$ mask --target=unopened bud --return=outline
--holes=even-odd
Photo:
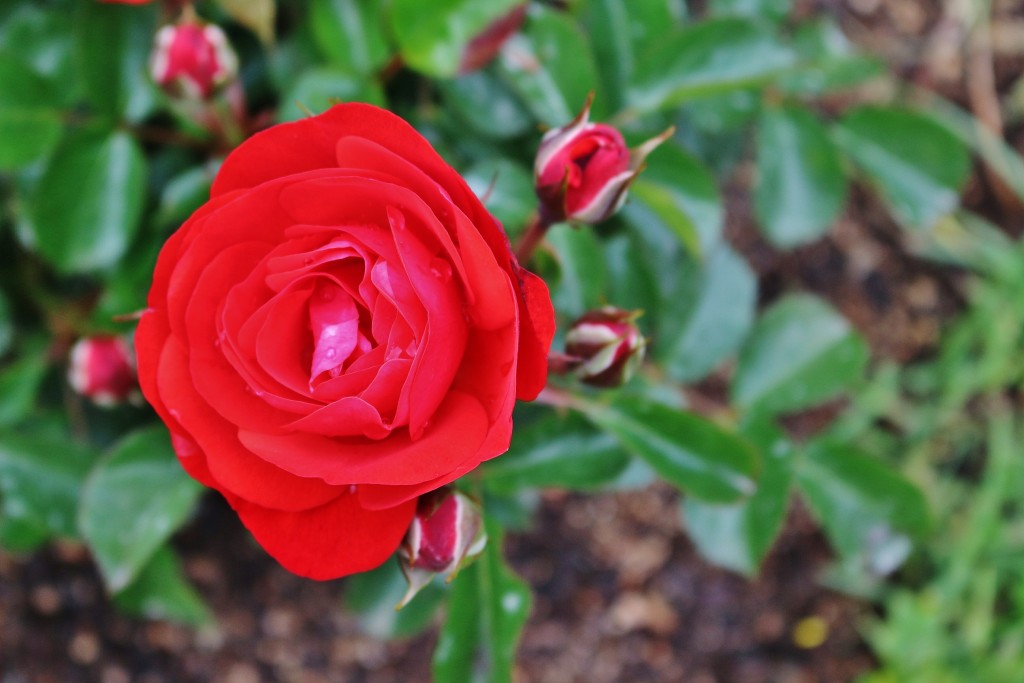
[[[548,223],[563,221],[591,224],[606,220],[619,209],[625,200],[628,188],[642,170],[645,158],[674,132],[674,127],[632,149],[628,148],[621,133],[610,125],[588,122],[592,97],[587,100],[581,113],[566,126],[549,131],[542,139],[535,161],[535,184],[543,219]]]
[[[127,341],[120,336],[95,336],[80,339],[71,349],[69,361],[68,380],[74,391],[101,406],[108,407],[139,398],[139,389],[133,353]]]
[[[399,551],[402,570],[410,586],[400,605],[403,606],[437,575],[442,574],[451,580],[458,571],[482,551],[486,541],[480,512],[476,504],[463,494],[447,489],[442,489],[420,497],[417,511]]]
[[[158,85],[173,96],[198,100],[210,98],[218,89],[236,76],[238,68],[237,58],[222,30],[215,25],[203,23],[190,12],[178,23],[165,26],[157,32],[150,62],[151,76]]]
[[[634,322],[639,313],[609,307],[605,307],[586,314],[573,323],[566,336],[566,351],[572,371],[582,382],[599,387],[608,388],[620,386],[630,379],[643,360],[646,342]]]
[[[525,19],[528,3],[522,3],[489,25],[465,46],[459,66],[459,74],[466,74],[483,68],[495,58],[504,43],[516,33]]]

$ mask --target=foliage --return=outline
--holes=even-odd
[[[570,3],[531,2],[525,24],[484,70],[459,75],[457,61],[469,39],[515,4],[501,0],[440,3],[312,0],[274,3],[199,2],[198,13],[223,25],[239,54],[247,114],[231,122],[224,101],[209,112],[224,124],[213,132],[146,79],[148,45],[160,22],[159,8],[73,0],[9,0],[0,9],[0,390],[0,544],[25,552],[54,537],[76,538],[89,545],[118,604],[136,613],[198,621],[207,615],[183,580],[167,539],[188,517],[196,497],[150,411],[129,405],[102,412],[71,393],[63,380],[67,349],[77,337],[101,331],[129,332],[132,324],[114,316],[141,310],[157,250],[170,233],[205,198],[214,168],[240,136],[347,98],[383,104],[412,122],[467,179],[515,239],[537,206],[530,177],[541,128],[566,124],[595,91],[594,118],[615,124],[634,142],[675,125],[676,136],[652,154],[621,213],[594,229],[556,225],[531,264],[551,286],[561,329],[583,311],[607,303],[646,310],[639,323],[650,342],[650,361],[637,378],[618,391],[597,393],[553,377],[545,406],[521,406],[510,452],[484,466],[464,484],[483,500],[492,541],[483,557],[407,619],[386,620],[375,597],[394,595],[394,581],[354,579],[367,595],[352,605],[380,633],[406,634],[429,621],[435,604],[448,605],[434,667],[441,680],[508,680],[517,638],[529,608],[529,593],[501,559],[502,505],[511,508],[540,486],[591,490],[659,476],[681,489],[688,533],[711,562],[753,575],[782,526],[791,496],[799,494],[816,516],[848,571],[877,579],[895,570],[930,526],[929,506],[920,491],[864,441],[858,445],[838,428],[801,444],[782,429],[781,417],[839,399],[863,383],[869,350],[849,322],[814,292],[790,292],[766,302],[750,265],[725,238],[722,187],[741,161],[754,160],[753,208],[765,240],[783,250],[821,239],[842,211],[852,183],[868,184],[908,230],[930,231],[954,209],[969,166],[964,137],[925,113],[889,101],[838,111],[820,106],[821,98],[856,86],[879,74],[877,62],[853,51],[827,15],[788,24],[788,2],[719,1],[698,17],[673,0],[581,0]],[[985,341],[950,337],[981,356],[978,373],[954,366],[966,382],[994,381]],[[944,380],[935,390],[948,408],[976,392]],[[976,597],[1002,580],[994,568],[985,583],[959,595]],[[725,396],[704,396],[709,384],[728,386]],[[881,652],[898,637],[879,630]]]

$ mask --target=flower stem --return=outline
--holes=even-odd
[[[551,225],[541,217],[540,213],[535,213],[531,218],[515,249],[515,255],[520,264],[527,264],[530,260],[536,248],[543,239]]]

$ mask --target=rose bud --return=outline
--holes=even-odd
[[[540,201],[541,218],[548,224],[566,220],[590,224],[602,221],[614,214],[623,204],[629,186],[642,170],[645,158],[659,145],[674,133],[673,127],[633,149],[628,148],[620,132],[611,126],[588,121],[592,95],[578,116],[566,126],[548,131],[542,139],[535,161],[535,188]]]
[[[197,100],[209,98],[220,88],[236,76],[238,67],[237,58],[222,30],[215,25],[202,23],[192,12],[187,12],[179,23],[165,26],[157,32],[150,62],[150,72],[153,79],[160,87],[173,96]]]
[[[95,336],[80,339],[71,349],[68,372],[68,381],[75,392],[88,398],[100,406],[110,407],[138,397],[138,383],[133,352],[124,338],[116,336]]]
[[[464,49],[459,67],[459,74],[466,74],[481,69],[491,62],[497,55],[503,44],[518,31],[525,19],[528,3],[524,3],[517,6],[509,12],[493,22],[478,35],[469,42]]]
[[[609,388],[620,386],[630,379],[643,360],[646,342],[634,322],[639,313],[609,307],[605,307],[586,314],[573,323],[566,337],[566,353],[570,358],[569,367],[582,382],[596,387]]]
[[[438,574],[446,575],[449,581],[467,564],[483,550],[486,540],[480,512],[476,504],[463,494],[449,490],[440,490],[420,497],[415,515],[399,551],[401,567],[409,584],[409,589],[399,606],[403,606]]]

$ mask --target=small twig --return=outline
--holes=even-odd
[[[543,239],[551,225],[541,217],[539,213],[535,213],[531,218],[518,243],[515,248],[515,255],[520,264],[527,264],[530,260],[537,247]]]

